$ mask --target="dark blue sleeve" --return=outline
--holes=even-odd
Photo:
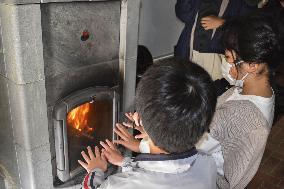
[[[237,18],[245,16],[248,14],[252,13],[257,10],[257,5],[253,6],[254,5],[249,5],[243,0],[231,0],[229,4],[223,18],[227,21],[225,22],[230,21],[235,19],[239,19]]]
[[[197,8],[197,0],[177,0],[175,7],[175,11],[177,18],[178,18],[183,22],[187,24],[190,23],[192,23],[195,17]]]
[[[240,15],[243,16],[251,13],[257,10],[258,9],[257,5],[253,6],[254,5],[248,5],[248,4],[244,2],[243,4],[242,2],[242,5],[240,9]]]
[[[256,9],[257,11],[257,7],[256,5],[254,6],[249,5],[243,0],[230,0],[230,1],[226,10],[222,18],[226,20],[225,25],[229,23],[238,18],[246,16],[248,14],[253,13]],[[211,48],[212,52],[224,54],[224,49],[222,41],[223,31],[223,27],[219,27],[221,28],[218,28],[211,43]]]

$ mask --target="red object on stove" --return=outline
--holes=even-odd
[[[81,40],[84,41],[88,40],[90,36],[89,32],[86,30],[84,31],[83,31],[81,36]]]

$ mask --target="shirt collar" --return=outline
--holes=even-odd
[[[157,154],[159,155],[153,154],[141,154],[137,156],[134,160],[137,164],[139,168],[150,171],[166,173],[180,173],[189,170],[193,163],[194,163],[197,156],[197,151],[195,147],[188,151],[183,153],[171,154]]]
[[[137,156],[134,160],[135,161],[162,161],[173,160],[184,159],[192,156],[198,153],[195,147],[192,148],[192,149],[186,152],[179,153],[167,154],[141,154]]]

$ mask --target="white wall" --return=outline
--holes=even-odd
[[[176,18],[175,13],[175,6],[176,0],[141,0],[140,18],[139,27],[139,44],[145,46],[149,49],[152,54],[154,58],[161,57],[166,55],[173,54],[174,50],[174,46],[177,42],[179,36],[183,28],[183,24]]]

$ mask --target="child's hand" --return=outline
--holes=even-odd
[[[118,140],[115,140],[113,141],[114,143],[122,145],[132,151],[136,152],[140,152],[139,147],[140,141],[134,138],[132,134],[130,134],[128,130],[122,125],[118,123],[117,122],[115,130],[113,131],[122,139]]]
[[[114,144],[108,140],[106,140],[106,143],[105,143],[101,141],[100,143],[103,147],[104,149],[102,150],[102,154],[105,156],[108,161],[114,165],[121,166],[123,162],[124,157],[121,154]]]
[[[138,130],[141,134],[135,136],[135,138],[144,138],[148,136],[145,132],[144,128],[142,124],[142,122],[137,112],[133,113],[125,113],[125,116],[132,122],[128,123],[123,122],[123,125],[127,127],[131,127],[130,128]]]
[[[107,163],[106,159],[102,153],[101,155],[99,149],[96,145],[95,150],[95,156],[90,146],[87,147],[88,152],[88,156],[83,150],[81,153],[86,163],[80,160],[78,160],[78,163],[84,168],[85,168],[88,173],[95,169],[96,168],[98,168],[101,169],[104,173],[107,169]]]
[[[138,113],[136,112],[133,113],[129,112],[130,113],[125,113],[125,115],[130,121],[135,123],[137,125],[135,126],[140,126],[140,118]]]

